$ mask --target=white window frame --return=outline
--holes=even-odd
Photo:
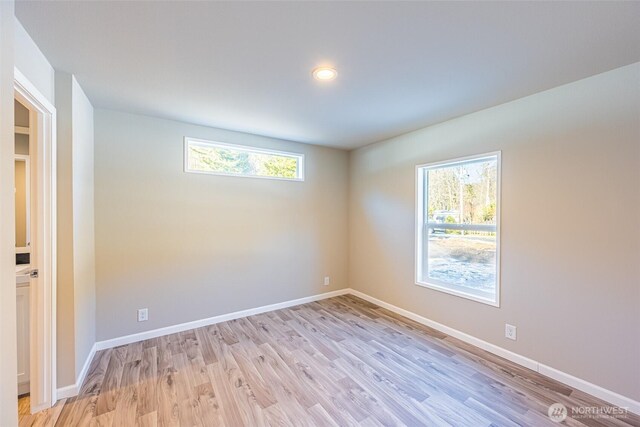
[[[501,205],[501,151],[487,153],[419,165],[416,166],[416,196],[415,253],[415,284],[421,286],[497,307],[500,307],[500,296],[501,284],[500,269]],[[496,224],[495,228],[496,236],[496,287],[495,298],[486,298],[468,291],[464,286],[456,285],[432,279],[425,281],[421,280],[424,262],[428,255],[428,246],[425,242],[425,231],[429,227],[424,217],[425,205],[428,201],[425,192],[424,177],[426,171],[443,167],[473,161],[495,159],[497,164],[496,193]],[[455,228],[480,230],[487,227],[479,224],[466,226],[455,225]]]
[[[207,140],[190,137],[184,137],[184,172],[202,174],[250,178],[266,179],[286,181],[297,181],[301,182],[305,180],[305,155],[300,153],[296,153],[277,150],[267,149],[235,144],[224,143],[216,141]],[[294,178],[278,177],[255,175],[228,173],[222,172],[197,170],[189,168],[189,148],[190,144],[225,149],[229,149],[249,153],[266,154],[287,157],[296,158],[298,166],[297,171],[297,176]]]

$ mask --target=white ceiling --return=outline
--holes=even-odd
[[[315,144],[352,148],[505,102],[640,60],[640,2],[491,2],[179,2],[54,2],[18,1],[16,15],[56,69],[74,73],[95,106],[139,113]],[[324,64],[336,66],[339,76],[334,82],[322,84],[311,79],[311,68]]]

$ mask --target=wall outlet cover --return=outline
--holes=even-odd
[[[142,309],[138,309],[137,314],[138,322],[148,321],[148,309],[146,308]]]
[[[512,340],[516,340],[517,338],[517,327],[513,325],[507,324],[505,324],[505,337]]]

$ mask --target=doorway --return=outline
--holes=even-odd
[[[56,400],[56,237],[55,208],[56,204],[55,135],[55,108],[28,80],[19,70],[15,69],[14,78],[14,91],[16,112],[15,135],[16,220],[16,287],[18,355],[18,394],[29,395],[28,406],[31,414],[52,407]]]
[[[30,110],[16,99],[14,103],[14,115],[15,119],[14,134],[14,174],[15,214],[16,290],[17,342],[18,390],[19,399],[23,399],[30,394],[30,314],[31,262],[30,231],[32,227],[31,220],[31,183],[29,146],[30,130]]]

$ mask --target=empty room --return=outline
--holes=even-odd
[[[0,427],[305,426],[585,426],[640,426],[640,1],[123,1],[1,0],[0,9]]]

